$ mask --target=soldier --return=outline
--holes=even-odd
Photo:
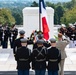
[[[59,50],[61,54],[60,69],[61,69],[60,74],[60,75],[64,75],[64,65],[65,59],[67,56],[65,51],[65,47],[69,44],[70,41],[69,40],[65,38],[65,39],[62,38],[62,34],[60,32],[58,35],[58,40],[56,44],[56,46]]]
[[[34,59],[34,65],[35,75],[45,75],[46,67],[46,53],[47,49],[45,48],[43,44],[44,42],[44,40],[37,40],[37,48],[33,49],[33,51],[31,55],[32,59],[32,63]]]
[[[65,24],[62,24],[60,30],[59,28],[59,33],[62,33],[64,35],[67,30],[66,31],[66,27]]]
[[[74,24],[75,28],[75,32],[74,30],[75,36],[75,48],[76,46],[76,21]]]
[[[74,24],[76,30],[76,21]]]
[[[19,32],[20,36],[20,37],[14,41],[13,50],[14,56],[16,53],[17,49],[21,47],[21,43],[20,39],[24,38],[25,31],[23,30],[22,30]]]
[[[10,44],[11,48],[13,48],[13,46],[14,42],[17,37],[18,33],[18,30],[15,26],[15,24],[11,27],[9,36]]]
[[[50,45],[50,43],[46,41],[45,41],[43,37],[43,35],[44,34],[40,33],[37,35],[37,39],[40,40],[44,40],[44,42],[43,45],[48,48]],[[34,40],[33,45],[33,49],[37,48],[38,47],[37,42],[37,40]],[[32,63],[32,70],[34,67],[34,60]]]
[[[73,30],[71,37],[72,35],[72,42],[73,40],[72,47],[75,48],[76,46],[76,31],[75,26],[72,26],[72,30]]]
[[[18,75],[29,75],[30,63],[30,56],[31,52],[29,48],[27,48],[27,39],[23,38],[24,39],[20,39],[22,47],[18,48],[17,52],[16,53],[15,58],[17,62],[17,65]]]
[[[44,40],[43,35],[42,33],[39,33],[36,38],[38,39],[38,40],[43,39],[44,41],[43,45],[46,47],[49,47],[50,45],[50,43],[49,42]],[[37,43],[36,42],[37,40],[34,40],[33,49],[37,47]]]
[[[7,48],[8,46],[8,41],[9,31],[9,27],[6,25],[4,25],[3,28],[2,41],[2,48]]]
[[[69,48],[72,48],[73,46],[73,38],[72,33],[73,35],[73,29],[72,28],[73,24],[69,23],[69,27],[67,29],[67,35],[69,38],[70,39]]]
[[[50,42],[51,47],[48,48],[47,54],[48,66],[47,67],[48,71],[48,75],[58,75],[59,65],[58,65],[61,60],[61,55],[59,51],[56,47],[56,41],[53,37],[52,39],[51,37]]]
[[[2,23],[0,23],[0,45],[2,45],[2,33],[3,35]]]

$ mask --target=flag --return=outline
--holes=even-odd
[[[41,15],[42,28],[43,30],[44,39],[48,40],[49,38],[49,29],[47,19],[46,8],[45,7],[44,0],[39,0],[39,12]]]

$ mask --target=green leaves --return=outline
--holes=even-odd
[[[70,10],[68,10],[63,14],[65,15],[61,18],[61,22],[66,24],[69,25],[67,24],[71,22],[72,23],[76,22],[76,6],[74,7]]]
[[[13,24],[15,23],[15,20],[13,16],[12,15],[12,14],[9,9],[3,8],[1,9],[0,10],[0,22],[4,24],[6,23]]]

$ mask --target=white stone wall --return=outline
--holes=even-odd
[[[23,29],[24,29],[26,33],[26,37],[31,35],[29,34],[34,30],[39,30],[39,8],[37,7],[27,7],[23,9]],[[46,7],[47,14],[49,29],[50,27],[50,34],[49,32],[51,38],[52,36],[53,38],[54,32],[54,9],[50,7]]]

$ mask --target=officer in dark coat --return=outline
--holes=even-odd
[[[62,33],[64,35],[66,32],[67,31],[66,28],[65,24],[62,24],[60,30],[59,28],[59,33]]]
[[[72,44],[72,48],[75,48],[76,46],[76,31],[75,26],[72,26],[72,36],[71,34],[72,42],[71,46]]]
[[[51,44],[43,39],[43,34],[39,33],[37,36],[38,40],[44,40],[43,44],[45,47],[49,47],[50,45]],[[37,42],[37,40],[35,40],[35,42],[33,44],[33,50],[38,47]],[[32,63],[32,70],[34,67],[34,60]]]
[[[3,29],[2,38],[2,48],[7,48],[8,46],[8,41],[9,31],[9,27],[5,25],[4,27],[3,25]]]
[[[17,52],[16,53],[15,58],[17,62],[17,65],[18,75],[29,75],[30,63],[30,57],[31,51],[28,47],[27,49],[27,39],[24,38],[19,40],[21,40],[21,43],[22,47],[18,48]]]
[[[20,37],[14,41],[13,50],[14,56],[16,53],[17,49],[21,47],[22,46],[21,43],[20,39],[24,38],[25,31],[23,30],[22,30],[19,32],[20,36]]]
[[[46,47],[49,47],[50,45],[51,44],[47,41],[45,41],[43,37],[43,33],[42,35],[41,33],[37,35],[38,40],[39,40],[43,39],[41,40],[44,40],[44,41],[43,45]],[[36,43],[37,40],[35,40],[35,41],[33,44],[33,49],[37,48],[37,41]]]
[[[53,38],[50,39],[51,45],[52,46],[48,48],[47,54],[48,66],[47,67],[48,71],[48,75],[58,75],[58,72],[59,68],[58,63],[59,63],[61,59],[61,55],[59,51],[56,47],[56,40]]]
[[[67,27],[67,34],[68,32],[67,36],[71,39],[69,40],[72,40],[72,33],[73,31],[72,26],[74,25],[70,24],[69,25],[68,29]]]
[[[74,24],[76,30],[76,21]]]
[[[2,25],[0,22],[0,45],[2,45],[2,36],[3,32]]]
[[[43,42],[44,44],[44,40],[37,40],[37,48],[34,49],[31,55],[32,59],[32,63],[34,59],[34,65],[35,75],[45,75],[46,67],[46,55],[47,49],[44,47]]]
[[[9,38],[10,42],[11,49],[12,47],[13,49],[13,46],[14,42],[17,37],[18,33],[18,30],[15,26],[14,24],[10,30]]]

